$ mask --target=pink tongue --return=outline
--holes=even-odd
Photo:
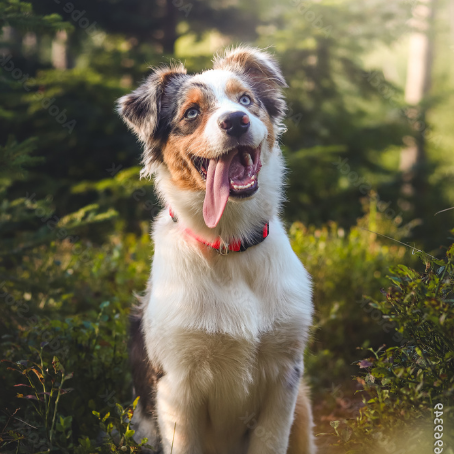
[[[228,200],[230,191],[229,174],[230,165],[233,158],[236,154],[234,151],[223,156],[219,160],[211,159],[208,166],[206,182],[206,194],[203,207],[203,214],[206,225],[210,228],[214,228],[218,223],[223,213]]]

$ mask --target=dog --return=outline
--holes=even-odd
[[[130,352],[135,395],[141,396],[132,420],[136,441],[146,437],[156,453],[171,454],[314,454],[316,449],[312,433],[313,422],[308,391],[302,380],[304,351],[313,313],[310,277],[293,251],[279,215],[283,196],[284,161],[278,142],[285,129],[282,123],[286,110],[282,89],[287,86],[277,62],[267,52],[241,45],[215,57],[213,69],[189,76],[182,63],[156,68],[139,88],[118,100],[118,112],[144,145],[142,177],[154,177],[155,188],[165,208],[153,223],[154,254],[150,279],[138,313],[132,318]]]

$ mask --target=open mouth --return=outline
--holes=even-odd
[[[209,159],[197,157],[192,158],[194,164],[202,177],[206,182],[206,191],[203,209],[204,220],[207,226],[211,228],[215,227],[218,223],[223,213],[229,197],[240,198],[244,198],[252,196],[258,189],[258,174],[261,167],[260,154],[261,150],[260,146],[256,148],[248,146],[239,146],[235,148],[215,159]]]
[[[229,181],[229,194],[231,197],[242,198],[248,197],[254,194],[258,188],[258,174],[261,168],[260,153],[260,147],[254,148],[247,146],[240,146],[230,151],[226,155],[232,156],[228,173]],[[210,159],[193,156],[192,159],[194,165],[204,180],[207,180],[208,171]]]

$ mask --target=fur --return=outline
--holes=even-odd
[[[276,62],[268,53],[250,47],[238,47],[215,58],[214,69],[189,77],[182,66],[158,69],[134,92],[118,100],[119,112],[144,145],[144,176],[154,176],[156,189],[164,205],[173,209],[177,222],[164,209],[154,223],[152,235],[155,248],[149,285],[138,314],[132,318],[130,349],[135,391],[141,398],[133,420],[136,439],[147,437],[156,452],[177,454],[315,454],[315,446],[312,434],[312,417],[308,393],[302,382],[304,351],[312,318],[311,285],[310,277],[293,251],[279,215],[282,198],[284,168],[283,157],[278,145],[285,105],[281,89],[287,85]],[[215,159],[239,144],[262,149],[257,193],[245,198],[230,197],[220,221],[213,229],[206,226],[203,215],[205,180],[194,165],[193,158]],[[227,243],[233,239],[247,239],[261,224],[270,221],[270,234],[263,242],[245,251],[222,256],[185,233],[185,228],[210,241],[218,237]],[[233,111],[245,112],[250,120],[249,131],[239,138],[231,138],[218,125],[220,116]],[[197,118],[189,121],[184,113],[192,107],[198,108]],[[241,95],[247,95],[252,101],[247,107],[239,102]]]

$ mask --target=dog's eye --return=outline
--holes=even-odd
[[[192,120],[196,118],[199,114],[199,113],[198,109],[194,108],[191,108],[187,110],[185,114],[185,118]]]
[[[249,106],[252,102],[251,98],[247,95],[243,95],[239,100],[240,104],[247,106]]]

